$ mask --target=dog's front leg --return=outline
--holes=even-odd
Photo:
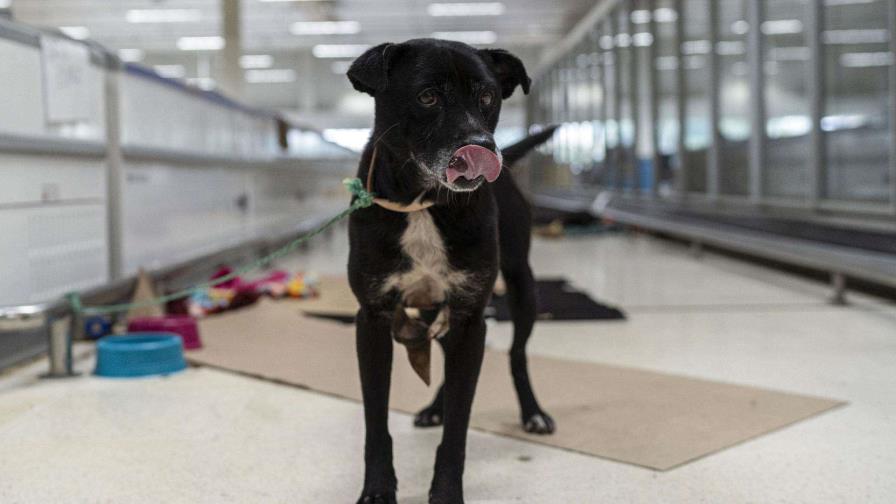
[[[364,456],[365,462],[364,490],[357,504],[396,504],[397,481],[394,470],[392,452],[392,440],[388,430],[388,407],[393,350],[388,316],[362,308],[357,317],[356,347],[358,359],[364,406],[366,431]]]
[[[444,421],[442,440],[437,452],[434,476],[430,492],[430,504],[463,504],[462,478],[464,469],[466,441],[472,403],[482,363],[486,328],[481,315],[463,325],[452,327],[451,331],[446,337],[445,346]]]

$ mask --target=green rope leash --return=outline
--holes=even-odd
[[[251,271],[265,266],[293,252],[300,245],[323,232],[356,211],[373,205],[375,196],[366,190],[360,179],[356,178],[348,178],[343,180],[343,184],[353,196],[351,205],[346,209],[333,217],[317,228],[293,240],[282,247],[263,257],[226,275],[177,292],[147,300],[133,303],[124,303],[101,306],[83,306],[79,293],[73,292],[66,295],[73,313],[84,315],[99,315],[125,312],[131,309],[165,304],[172,301],[186,298],[197,292],[222,284]]]

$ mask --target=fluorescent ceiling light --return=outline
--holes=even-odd
[[[0,0],[0,9],[5,9],[10,7],[11,5],[11,0]]]
[[[822,38],[826,44],[862,44],[885,43],[889,41],[889,32],[885,29],[847,29],[843,30],[827,30],[822,33]]]
[[[225,44],[224,38],[219,36],[196,36],[194,37],[182,37],[177,40],[177,48],[184,51],[215,51],[224,48]]]
[[[658,8],[653,12],[654,20],[658,23],[664,23],[673,22],[678,19],[678,15],[677,11],[671,8]]]
[[[648,10],[633,10],[630,15],[631,22],[635,24],[648,24],[651,20],[651,12]]]
[[[142,60],[144,58],[145,54],[143,50],[134,48],[127,48],[123,49],[119,49],[117,52],[118,56],[122,61],[129,62],[134,62]]]
[[[631,44],[631,36],[627,33],[619,33],[616,37],[616,46],[623,48],[628,48]]]
[[[211,78],[207,77],[196,77],[187,79],[187,83],[191,85],[195,86],[206,91],[215,89],[217,84],[215,80]]]
[[[347,73],[352,63],[351,61],[335,61],[330,65],[331,71],[335,74],[342,75]]]
[[[841,66],[851,68],[884,67],[893,65],[894,61],[893,53],[887,52],[863,52],[861,53],[845,53],[841,55],[839,61]]]
[[[90,37],[90,33],[89,29],[84,26],[60,26],[59,29],[62,32],[73,39],[80,40],[84,40]]]
[[[760,27],[762,33],[769,35],[798,34],[803,32],[804,28],[803,23],[797,19],[784,19],[782,20],[772,20],[763,22]]]
[[[312,54],[318,58],[353,58],[361,55],[370,47],[369,45],[353,44],[319,44],[312,47]]]
[[[692,41],[686,41],[681,44],[682,53],[686,55],[707,54],[711,53],[712,46],[709,40],[694,40]]]
[[[127,11],[126,16],[126,21],[130,23],[193,23],[201,21],[202,16],[200,10],[196,9],[132,9]]]
[[[750,26],[749,22],[745,20],[736,20],[731,25],[731,30],[734,34],[741,35],[747,34],[749,32]]]
[[[605,35],[600,38],[599,43],[601,48],[605,50],[611,50],[615,45],[614,41],[614,37],[609,35]]]
[[[873,3],[878,0],[825,0],[825,4],[828,6],[839,6],[856,5]]]
[[[632,36],[632,40],[635,47],[647,47],[653,44],[654,38],[652,34],[648,32],[639,32]]]
[[[460,3],[432,3],[428,6],[427,11],[430,16],[437,17],[455,17],[478,16],[497,16],[502,15],[505,11],[505,7],[503,3],[497,2],[489,2],[475,3],[464,2]]]
[[[240,64],[243,69],[259,69],[270,68],[273,64],[273,57],[270,55],[261,54],[259,55],[244,55],[240,57]]]
[[[497,34],[492,31],[442,31],[431,33],[431,38],[452,40],[474,45],[482,45],[495,43],[497,39]]]
[[[153,68],[158,74],[164,77],[170,78],[177,79],[185,77],[186,73],[185,67],[183,65],[175,64],[169,64],[165,65],[155,65]]]
[[[349,34],[356,34],[360,32],[360,23],[356,21],[303,21],[293,23],[290,28],[291,33],[295,35],[326,35]]]
[[[246,71],[245,78],[248,83],[288,83],[296,81],[297,74],[295,70],[291,69],[255,69]]]

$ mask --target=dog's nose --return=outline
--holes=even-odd
[[[492,151],[496,151],[496,145],[492,136],[490,135],[480,134],[468,137],[465,142],[466,145],[475,145],[483,147],[488,149]]]

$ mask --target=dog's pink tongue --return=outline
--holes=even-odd
[[[501,168],[501,164],[496,154],[487,148],[476,145],[466,145],[455,152],[446,172],[446,178],[450,184],[462,176],[469,180],[473,180],[482,175],[489,182],[494,182],[500,174]]]

